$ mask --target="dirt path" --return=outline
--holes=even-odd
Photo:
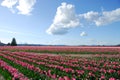
[[[120,57],[120,54],[59,54],[45,53],[39,53],[29,52],[25,52],[26,53],[28,54],[35,55],[42,55],[55,56],[64,56],[77,57],[82,57],[86,58],[99,57],[104,57],[102,56],[107,57]],[[24,52],[22,52],[20,53],[24,53]],[[13,51],[13,53],[14,53],[14,52]]]
[[[64,56],[78,57],[90,58],[97,57],[106,57],[110,58],[114,57],[115,58],[119,58],[120,56],[120,54],[69,54]]]
[[[69,55],[65,55],[67,56],[80,57],[96,57],[96,55],[90,54],[67,54]]]
[[[1,74],[0,76],[0,80],[5,80],[3,76]]]

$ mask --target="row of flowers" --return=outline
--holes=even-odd
[[[20,73],[17,69],[11,66],[10,66],[5,62],[0,59],[0,66],[3,70],[7,70],[11,75],[12,76],[12,80],[17,80],[15,79],[24,80],[28,80],[28,78],[23,75],[25,74]]]
[[[55,74],[51,74],[51,70],[46,71],[42,70],[38,67],[35,67],[35,66],[25,62],[18,60],[17,59],[6,55],[2,53],[1,52],[0,56],[2,56],[7,59],[14,62],[16,64],[22,65],[23,67],[27,67],[27,69],[32,70],[35,72],[41,73],[40,74],[40,75],[42,74],[46,75],[51,78],[54,79],[56,79],[57,77],[57,75]],[[65,80],[68,80],[70,78],[66,76],[64,76],[63,80],[65,77]],[[59,80],[62,78],[60,77],[58,77],[58,79]],[[75,80],[75,78],[72,78],[72,80]]]
[[[38,64],[39,66],[44,65],[44,67],[46,67],[50,69],[46,71],[43,71],[43,73],[50,77],[54,79],[56,78],[60,80],[67,78],[66,80],[69,80],[70,78],[74,80],[75,78],[78,79],[88,79],[92,78],[99,79],[113,79],[115,80],[115,78],[118,79],[120,75],[120,65],[119,58],[115,58],[113,57],[112,56],[113,60],[112,62],[109,58],[105,58],[103,55],[99,57],[99,56],[96,58],[91,59],[89,58],[75,58],[63,56],[58,56],[44,55],[46,54],[42,55],[36,55],[32,54],[28,53],[23,53],[19,52],[11,53],[5,52],[7,53],[3,53],[9,55],[14,56],[17,61],[17,57],[18,58],[22,61],[27,61],[29,62]],[[49,64],[49,60],[54,62],[55,61],[57,61],[57,65],[55,64]],[[63,74],[65,76],[60,76],[60,73],[58,73],[62,71],[65,71],[65,75]],[[66,66],[59,66],[62,64],[67,64]],[[66,68],[64,67],[68,66],[71,68]],[[77,66],[71,66],[73,65],[79,65]],[[66,77],[66,73],[68,74]],[[29,65],[31,64],[26,63]],[[103,56],[104,58],[101,57]],[[31,56],[33,55],[33,57]],[[32,66],[34,66],[33,64]],[[55,75],[54,73],[55,71]],[[62,60],[62,63],[61,62]],[[68,77],[69,76],[71,77]]]
[[[25,51],[30,52],[28,51],[39,52],[58,52],[56,53],[64,52],[68,53],[73,52],[85,52],[83,53],[88,52],[86,53],[91,52],[114,52],[112,53],[116,52],[119,52],[120,54],[120,47],[81,47],[77,46],[79,47],[75,46],[77,47],[73,46],[68,46],[70,47],[66,46],[58,46],[60,47],[56,46],[58,47],[54,46],[30,46],[32,47],[28,46],[18,46],[16,47],[7,46],[3,47],[0,47],[0,50],[9,50],[16,51],[14,50],[19,51]]]
[[[79,59],[72,59],[68,57],[65,61],[65,58],[60,56],[52,56],[44,55],[38,56],[40,55],[34,55],[26,53],[19,53],[15,52],[17,53],[10,54],[14,56],[17,55],[19,55],[16,57],[20,57],[21,55],[21,58],[31,61],[36,62],[36,61],[44,65],[47,63],[48,64],[49,62],[49,64],[64,65],[70,67],[78,67],[82,65],[86,65],[85,64],[89,65],[93,64],[93,66],[97,66],[104,65],[100,67],[106,67],[107,65],[107,68],[118,68],[120,67],[116,65],[119,65],[119,62],[118,61],[109,61],[111,60],[107,61],[109,59],[110,59],[114,60],[111,58],[113,57],[107,58],[107,60],[101,60],[97,61],[97,62],[96,64],[96,60],[91,59],[89,60],[85,58]],[[119,60],[120,55],[116,55],[118,58]],[[103,54],[102,56],[104,56]],[[109,57],[109,55],[107,56]],[[100,55],[99,57],[101,57]]]
[[[95,60],[90,60],[90,61],[86,59],[83,59],[83,60],[80,59],[80,60],[78,59],[79,61],[77,61],[78,62],[80,61],[81,62],[83,63],[82,65],[79,65],[79,67],[82,67],[82,69],[84,69],[84,70],[89,70],[90,71],[90,70],[93,70],[93,72],[100,71],[101,73],[107,73],[107,74],[111,74],[117,72],[119,76],[120,74],[119,68],[120,68],[120,63],[119,62],[112,61],[112,62],[108,61],[107,60],[105,61],[104,60],[97,61],[97,64]],[[72,71],[71,72],[74,72],[73,69],[70,68],[66,68],[66,72]],[[84,73],[84,71],[83,70],[76,70],[77,71],[77,73],[80,73],[81,72],[81,73]],[[51,65],[51,67],[56,68],[56,65]],[[55,58],[55,56],[54,56],[54,60],[53,61],[55,61],[55,59],[57,59],[59,57],[57,56],[57,58]],[[98,65],[100,67],[100,65],[103,66],[101,68],[98,68]],[[59,68],[62,68],[64,70],[64,68],[63,67],[60,67],[58,66]],[[75,63],[76,61],[73,60],[73,61],[71,60],[69,62],[72,61],[73,62],[74,61]],[[103,78],[103,75],[100,76]],[[94,64],[92,66],[89,65]],[[87,66],[83,66],[83,65],[87,65]],[[36,55],[37,57],[38,55]],[[83,61],[85,62],[83,63]],[[101,65],[102,63],[103,65]],[[35,56],[34,56],[36,58]],[[25,55],[26,56],[26,55]],[[44,55],[45,56],[45,55]],[[46,56],[47,56],[47,55]],[[119,56],[120,56],[120,55]],[[51,57],[51,56],[50,57]],[[64,59],[63,59],[64,60]],[[69,59],[68,59],[69,60]],[[45,63],[44,63],[45,64]],[[80,64],[81,64],[81,63]],[[90,63],[90,64],[89,63]],[[104,64],[103,63],[104,63]],[[70,65],[71,66],[71,65]],[[49,67],[50,67],[50,66]],[[107,68],[107,69],[106,69]],[[118,71],[117,71],[118,70]]]

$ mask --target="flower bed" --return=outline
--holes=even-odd
[[[14,52],[2,50],[0,52],[0,70],[1,68],[4,73],[4,71],[9,74],[9,77],[12,77],[8,80],[16,79],[16,78],[20,80],[46,80],[79,80],[83,79],[84,80],[88,79],[93,80],[119,80],[120,78],[120,54],[96,54],[92,56],[94,57],[86,57],[67,55],[56,55],[45,53],[40,54],[28,52]],[[3,76],[6,74],[2,74]],[[10,71],[14,70],[13,71],[13,72]],[[15,74],[12,73],[15,72]]]

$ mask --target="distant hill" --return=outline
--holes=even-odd
[[[71,45],[60,45],[62,44],[54,45],[42,44],[17,44],[17,46],[73,46]],[[101,46],[108,47],[106,46],[110,47],[108,46],[120,47],[120,44],[116,45],[75,45],[78,46],[98,46],[101,47],[99,46],[103,47]],[[3,43],[0,41],[0,46],[7,46],[7,44]]]
[[[5,44],[1,42],[0,41],[0,46],[5,46],[7,44]]]
[[[16,44],[19,46],[68,46],[66,45],[53,45],[41,44]]]
[[[43,46],[45,45],[39,44],[16,44],[19,46]]]
[[[120,46],[120,44],[116,45],[119,46]]]

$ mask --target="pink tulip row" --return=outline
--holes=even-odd
[[[15,68],[14,68],[11,66],[10,66],[5,62],[0,59],[0,67],[4,69],[3,70],[5,69],[6,70],[13,76],[12,80],[17,80],[15,79],[24,80],[30,80],[26,77]]]
[[[84,59],[82,58],[82,59],[72,59],[72,60],[67,59],[68,61],[64,62],[62,61],[57,62],[57,65],[59,65],[59,64],[64,64],[64,65],[72,66],[73,67],[72,65],[77,65],[78,64],[78,62],[83,62],[84,61],[84,63],[79,63],[83,65],[85,65],[85,64],[94,64],[94,66],[100,66],[101,63],[105,62],[101,60],[101,61],[99,61],[99,64],[98,63],[96,63],[96,61],[92,60],[89,61],[85,58]],[[60,60],[59,57],[61,57],[61,56],[58,57],[57,55],[57,58],[54,56],[54,59],[53,60],[51,60],[50,59],[48,60],[46,58],[47,55],[41,55],[42,56],[42,59],[36,55],[36,57],[35,56],[31,56],[30,59],[26,57],[28,57],[28,55],[25,55],[26,53],[23,54],[20,54],[20,53],[14,53],[14,54],[18,54],[24,57],[23,58],[26,58],[26,60],[29,60],[35,62],[36,60],[37,59],[37,62],[39,60],[41,61],[42,60],[42,61],[45,61],[45,62],[39,62],[39,64],[43,64],[43,65],[46,64],[46,62],[52,61],[51,62],[57,61],[58,59]],[[114,62],[109,62],[109,61],[107,61],[104,63],[104,67],[113,67],[114,68],[115,67],[116,68],[115,65],[119,65],[119,63],[114,61]],[[63,57],[62,60],[64,60],[65,61],[65,59]],[[52,56],[49,56],[48,58]],[[78,65],[78,68],[80,65]],[[120,55],[118,57],[120,57]],[[45,56],[45,59],[44,56]],[[75,62],[75,63],[72,63]],[[38,57],[38,59],[37,58]],[[31,58],[33,58],[31,59]],[[47,64],[49,64],[47,63]],[[105,56],[106,56],[106,55]],[[108,56],[109,56],[109,55]],[[47,60],[47,61],[46,60]],[[77,62],[77,63],[76,62]],[[107,65],[107,66],[106,65]],[[76,67],[77,67],[77,66]]]
[[[37,62],[36,60],[30,59],[24,56],[24,57],[14,55],[16,54],[14,53],[10,53],[12,54],[6,53],[3,54],[7,54],[13,57],[14,56],[16,58],[18,58],[24,61],[24,60],[28,61],[32,63],[35,63],[39,65],[44,65],[46,67],[60,69],[58,70],[65,71],[67,73],[72,72],[70,73],[74,73],[74,70],[71,68],[65,68],[62,66],[51,64],[49,64],[45,62],[38,62],[40,61]],[[47,72],[45,70],[44,72],[47,74]],[[50,73],[49,72],[49,74],[50,74]],[[55,75],[54,74],[54,76],[55,76]]]
[[[4,56],[3,57],[8,59],[12,61],[17,64],[24,66],[22,67],[27,67],[29,69],[35,71],[33,72],[37,72],[41,74],[44,74],[54,79],[56,79],[57,77],[57,75],[55,74],[52,75],[51,72],[51,70],[47,71],[44,71],[40,69],[39,68],[34,66],[35,65],[31,65],[25,62],[23,62],[12,57],[8,56],[7,56],[4,54],[0,54],[0,56]],[[69,77],[65,76],[64,77],[63,79],[66,78],[65,80],[69,80]],[[72,78],[72,80],[75,80],[75,78]],[[60,79],[59,78],[58,76],[58,78],[58,79],[61,80],[61,76]],[[7,54],[7,53],[6,52],[6,54]]]
[[[106,74],[106,73],[110,74],[117,73],[119,76],[120,74],[120,70],[119,72],[120,67],[120,63],[118,62],[112,61],[112,62],[108,60],[104,61],[106,60],[99,60],[97,61],[93,59],[89,59],[91,60],[84,58],[73,58],[73,59],[68,57],[58,56],[42,55],[34,55],[32,58],[32,54],[18,52],[16,53],[17,52],[13,53],[9,54],[11,53],[6,53],[4,54],[8,54],[12,56],[14,56],[15,54],[16,57],[30,61],[34,60],[32,61],[40,64],[38,65],[45,65],[46,67],[57,68],[61,70],[62,70],[66,69],[64,70],[69,73],[69,70],[72,70],[74,76],[74,72],[77,72],[77,75],[83,75],[87,69],[88,72],[89,70],[88,76],[95,76],[94,72],[95,73],[97,71],[101,73],[101,79],[103,79],[104,78],[105,80],[105,76],[102,74]],[[41,59],[42,61],[46,60],[45,61],[48,59],[50,59],[54,61],[56,60],[60,63],[57,64],[59,65],[50,64],[43,62],[39,62],[38,59],[36,62],[36,58],[40,58],[38,57],[37,56],[43,57]],[[84,70],[73,70],[71,67],[70,69],[68,68],[65,69],[64,67],[58,66],[61,65],[61,60],[62,62],[62,64],[68,64],[68,66],[77,67],[79,67],[83,69]],[[49,76],[51,76],[51,70],[47,71],[44,71],[45,74]],[[52,78],[56,78],[57,76],[57,74],[53,74],[52,77]],[[62,80],[64,78],[62,77],[57,78]],[[102,55],[99,56],[101,57],[103,56],[104,58],[104,55],[100,56]],[[111,78],[109,79],[113,79],[115,78]],[[20,57],[17,56],[20,55]],[[100,65],[103,64],[103,66]],[[29,56],[30,58],[27,57]],[[110,58],[109,56],[108,58]],[[72,63],[74,64],[71,64]],[[75,66],[76,65],[78,66]]]
[[[8,60],[15,62],[13,63],[18,64],[22,66],[27,68],[28,69],[35,71],[33,72],[43,73],[42,70],[39,69],[39,67],[35,67],[34,65],[30,65],[30,64],[16,59],[12,57],[6,55],[2,53],[1,52],[0,56],[2,56],[7,59],[10,59]]]
[[[24,60],[38,64],[38,65],[43,65],[50,68],[55,68],[61,70],[61,71],[65,71],[66,73],[70,73],[71,72],[71,73],[75,73],[75,71],[72,68],[65,68],[64,66],[60,66],[61,64],[63,64],[68,66],[76,67],[71,65],[75,65],[75,64],[73,64],[70,62],[69,64],[68,62],[64,62],[64,63],[63,62],[59,62],[57,65],[56,64],[50,64],[48,62],[41,62],[41,61],[36,60],[35,58],[37,58],[35,56],[32,56],[30,58],[27,58],[28,56],[24,54],[20,54],[20,53],[12,53],[12,54],[8,54],[17,58],[21,59],[21,60]],[[42,56],[42,59],[39,58],[39,60],[43,60],[44,61],[44,59],[47,60],[44,58],[43,57],[47,57],[45,55],[41,55]],[[55,56],[54,57],[55,58],[54,60],[50,60],[50,61],[55,61],[55,59],[57,59],[59,57],[55,58]],[[16,56],[16,54],[18,55],[19,54],[20,56]],[[76,72],[78,72],[79,73],[77,69]],[[80,65],[76,66],[79,67]],[[50,55],[49,57],[51,57]],[[31,60],[30,58],[32,58]],[[21,57],[21,56],[23,56]],[[6,53],[7,54],[7,53]],[[37,55],[36,55],[37,56]],[[34,58],[35,57],[35,58]],[[49,61],[49,60],[48,60]],[[72,61],[72,60],[71,60]],[[76,64],[77,65],[77,64]]]
[[[58,64],[62,65],[60,64],[64,65],[62,64],[67,65],[72,67],[76,66],[74,67],[79,67],[80,66],[79,63],[82,65],[89,64],[94,64],[94,66],[100,66],[101,63],[105,62],[103,61],[99,61],[99,65],[97,62],[96,64],[96,61],[93,60],[89,61],[85,58],[79,59],[70,59],[72,60],[67,59],[66,63],[65,60],[65,59],[60,56],[54,57],[56,56],[52,57],[54,56],[40,55],[42,56],[40,57],[37,55],[33,55],[33,57],[31,53],[30,55],[31,55],[30,57],[29,54],[25,53],[19,54],[21,53],[15,53],[13,54],[18,55],[28,59],[29,60],[35,62],[37,59],[37,61],[41,61],[39,62],[39,64],[44,64],[42,65],[46,64],[46,62],[50,62],[49,61],[55,64],[60,65]],[[111,67],[116,65],[120,63],[116,62],[109,63],[111,62],[108,62],[104,63],[104,68],[106,64],[108,66],[106,67]],[[50,59],[46,59],[46,56],[49,58]],[[117,57],[120,57],[120,55],[117,55]],[[80,63],[80,62],[84,62],[85,63]],[[103,55],[101,56],[105,56],[107,55]],[[43,62],[41,62],[42,61],[45,61]],[[109,54],[108,56],[109,58]],[[111,57],[110,58],[112,57],[110,54]],[[59,58],[59,62],[58,60]],[[61,58],[63,59],[60,59]]]
[[[45,66],[51,68],[56,68],[60,70],[67,72],[65,73],[73,72],[74,74],[74,70],[71,68],[65,68],[62,66],[56,65],[50,64],[52,65],[44,63]],[[37,64],[42,65],[43,65],[43,62],[36,62]],[[54,73],[54,77],[51,78],[56,78],[56,75]],[[27,60],[32,62],[32,60],[29,59]],[[13,54],[8,54],[13,56],[15,55]],[[49,74],[51,73],[49,73],[48,76],[51,76]],[[7,54],[9,53],[4,53]],[[26,58],[21,58],[24,59]],[[20,57],[19,56],[19,58],[20,58]],[[46,73],[47,75],[47,72]],[[60,78],[61,80],[61,77]],[[73,79],[74,79],[74,78],[73,77]]]
[[[93,47],[85,46],[87,47],[75,46],[18,46],[16,47],[6,46],[4,47],[0,47],[1,50],[5,50],[3,49],[8,50],[29,50],[40,51],[44,51],[48,50],[46,51],[57,52],[55,51],[60,52],[120,52],[120,47],[109,47],[111,46],[107,47]]]

